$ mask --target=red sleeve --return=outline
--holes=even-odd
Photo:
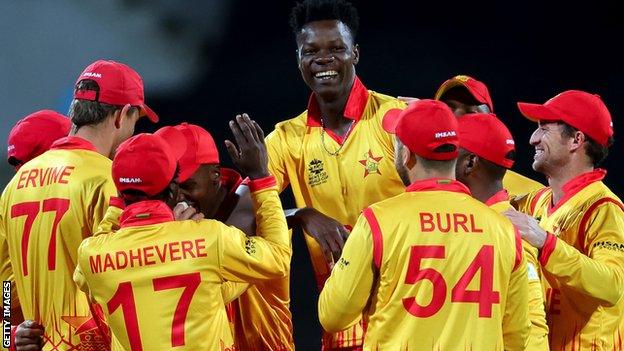
[[[378,222],[373,211],[369,208],[363,209],[363,214],[369,224],[372,233],[373,243],[373,261],[377,269],[380,269],[382,261],[383,255],[383,238],[381,230]]]

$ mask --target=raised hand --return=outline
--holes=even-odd
[[[235,120],[229,122],[230,128],[234,136],[236,144],[229,140],[224,141],[231,158],[236,166],[242,174],[247,176],[251,179],[257,179],[269,176],[268,167],[268,155],[264,139],[264,133],[260,127],[255,121],[251,120],[247,114],[236,115]]]

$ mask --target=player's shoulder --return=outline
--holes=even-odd
[[[369,107],[371,114],[372,118],[381,120],[389,110],[394,109],[403,109],[408,105],[404,102],[399,100],[395,97],[369,90],[368,109]]]
[[[624,205],[621,200],[607,185],[600,181],[601,182],[596,182],[588,187],[586,194],[584,194],[584,207],[586,207],[588,211],[598,211],[596,210],[613,212],[619,215],[624,214]]]
[[[269,136],[277,134],[282,137],[286,136],[299,135],[303,135],[305,132],[307,124],[307,109],[295,117],[282,121],[278,122],[275,126],[274,130],[269,134]]]

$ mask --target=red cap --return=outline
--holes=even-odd
[[[515,151],[515,144],[512,135],[506,126],[493,114],[467,114],[458,119],[459,131],[459,139],[460,147],[478,156],[503,167],[507,168],[511,168],[514,163],[511,152]]]
[[[178,163],[185,154],[187,150],[187,145],[186,138],[182,131],[175,127],[171,126],[166,126],[157,130],[154,134],[159,136],[165,140],[169,145],[172,150]]]
[[[491,112],[493,112],[493,104],[487,87],[484,83],[466,75],[458,75],[445,81],[438,89],[435,95],[435,100],[440,100],[445,93],[452,88],[457,87],[463,87],[479,102],[488,106]]]
[[[427,159],[436,160],[450,160],[457,157],[459,143],[457,134],[458,126],[457,119],[447,105],[439,101],[426,99],[412,102],[405,110],[396,109],[392,109],[387,112],[383,119],[383,127],[388,133],[396,134],[400,141],[407,146],[410,151],[417,155]],[[454,150],[447,152],[437,152],[434,150],[445,144],[449,144],[455,146]]]
[[[144,102],[144,89],[142,79],[138,73],[127,65],[118,62],[107,60],[98,60],[85,68],[76,81],[76,85],[82,80],[88,79],[93,80],[99,85],[99,91],[85,90],[74,90],[74,98],[79,99],[99,102],[113,105],[122,106],[127,104],[140,107],[143,114],[147,116],[150,121],[156,123],[159,119],[155,112],[150,109]]]
[[[119,192],[126,190],[136,190],[144,192],[147,196],[152,196],[162,192],[173,179],[176,171],[176,162],[175,155],[173,151],[165,140],[159,136],[153,134],[141,133],[127,140],[120,145],[117,150],[113,160],[112,171],[113,179]]]
[[[48,150],[53,143],[58,139],[65,137],[69,134],[71,127],[71,122],[66,116],[51,110],[40,110],[29,115],[18,121],[9,134],[7,142],[7,158],[14,158],[25,163]]]
[[[184,148],[184,155],[179,159],[180,173],[178,178],[179,182],[183,182],[193,175],[200,165],[205,164],[219,164],[219,156],[217,147],[210,133],[200,126],[186,123],[183,123],[174,127],[183,133],[186,142],[183,146],[182,143],[176,143],[172,148]]]
[[[518,102],[518,106],[522,114],[527,118],[533,121],[562,121],[584,133],[601,145],[607,146],[609,137],[613,136],[613,126],[611,116],[606,106],[599,95],[589,93],[577,90],[570,90],[560,93],[543,104],[538,104]]]

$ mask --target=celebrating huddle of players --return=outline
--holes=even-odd
[[[537,124],[529,142],[535,149],[533,168],[548,178],[548,187],[511,171],[516,145],[511,133],[495,114],[487,86],[472,77],[459,75],[444,82],[432,99],[394,98],[367,89],[354,71],[360,54],[355,40],[358,24],[357,10],[345,0],[305,0],[294,7],[291,16],[302,78],[312,91],[306,110],[294,118],[278,123],[269,135],[245,113],[228,122],[234,138],[224,142],[238,171],[218,166],[221,160],[211,134],[200,126],[184,123],[133,136],[136,121],[144,116],[156,124],[159,116],[145,104],[142,79],[129,65],[99,59],[78,75],[68,118],[49,110],[38,111],[19,121],[8,137],[8,161],[17,171],[0,198],[0,275],[12,286],[11,318],[11,349],[28,350],[294,350],[289,300],[291,241],[289,227],[302,226],[320,292],[318,307],[323,350],[624,350],[624,208],[619,198],[602,183],[607,172],[599,167],[614,139],[610,113],[598,95],[576,90],[564,91],[542,104],[518,103],[520,113]],[[290,186],[298,208],[283,210],[278,194]]]

